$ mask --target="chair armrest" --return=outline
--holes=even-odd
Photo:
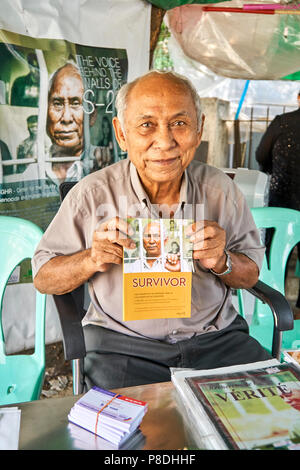
[[[256,285],[246,290],[264,303],[266,303],[271,308],[274,318],[274,323],[277,329],[280,331],[292,330],[294,325],[293,313],[289,304],[285,297],[280,292],[261,281],[258,281]]]
[[[57,308],[61,325],[63,337],[63,342],[65,359],[68,360],[80,359],[86,356],[86,352],[82,324],[81,322],[83,315],[78,309],[78,304],[71,293],[60,295],[53,295],[54,300]]]
[[[63,295],[53,295],[58,312],[62,329],[65,360],[79,359],[85,357],[86,351],[82,326],[81,321],[83,316],[78,310],[78,302],[75,301],[71,292]],[[258,281],[256,285],[246,290],[261,301],[269,306],[272,312],[274,320],[274,329],[272,354],[276,357],[278,356],[280,347],[280,341],[279,336],[280,332],[293,329],[294,323],[293,314],[289,304],[284,296],[279,292],[261,281]]]
[[[292,330],[294,325],[294,320],[292,311],[290,306],[284,295],[275,289],[260,281],[258,281],[256,285],[246,290],[249,292],[261,301],[269,306],[272,312],[274,321],[274,326],[272,346],[272,356],[280,360],[281,353],[282,335],[282,331]]]

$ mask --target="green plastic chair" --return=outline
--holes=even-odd
[[[39,399],[43,383],[45,368],[45,323],[46,295],[36,292],[35,344],[34,353],[26,355],[5,355],[5,340],[2,325],[2,314],[4,293],[9,277],[17,265],[25,259],[32,258],[36,247],[43,233],[41,229],[31,222],[16,217],[0,216],[0,258],[1,262],[0,281],[0,293],[1,297],[0,310],[0,405],[4,405],[35,400]],[[19,315],[26,315],[26,311],[22,311]]]
[[[299,260],[297,260],[296,265],[295,271],[295,275],[296,277],[300,277],[300,264]]]
[[[259,279],[285,296],[285,272],[288,259],[291,252],[295,246],[300,240],[300,212],[292,209],[273,207],[259,207],[250,209],[256,225],[259,229],[274,228],[275,231],[272,240],[268,264],[265,256]],[[273,328],[273,320],[269,306],[256,299],[251,323],[249,326],[251,336],[255,337],[265,348],[266,350],[271,351]],[[282,337],[282,349],[295,349],[300,348],[300,320],[295,320],[293,329],[289,331],[284,331]],[[238,290],[239,311],[245,318],[245,308],[243,302],[242,290]]]

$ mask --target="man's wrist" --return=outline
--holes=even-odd
[[[230,253],[225,249],[222,257],[215,267],[209,271],[218,276],[222,276],[228,274],[230,274],[232,270],[232,265]]]
[[[215,266],[212,268],[213,272],[215,272],[219,274],[226,270],[227,266],[226,265],[227,257],[225,252],[224,250],[223,254]]]
[[[96,263],[92,256],[92,249],[90,248],[85,251],[86,256],[85,257],[85,261],[84,268],[89,275],[90,276],[91,276],[97,272],[98,270],[99,272],[99,268]]]

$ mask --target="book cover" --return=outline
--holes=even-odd
[[[300,373],[298,367],[288,363],[260,369],[213,375],[186,377],[185,381],[191,389],[196,400],[200,402],[204,410],[228,449],[277,449],[300,448]]]
[[[147,319],[191,317],[191,291],[193,264],[193,246],[184,231],[193,221],[186,219],[137,219],[129,218],[128,222],[134,230],[133,239],[137,247],[132,250],[124,249],[123,276],[123,321]]]

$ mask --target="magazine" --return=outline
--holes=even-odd
[[[291,362],[295,364],[296,366],[300,367],[300,349],[286,349],[288,350],[283,350],[283,357],[286,362]]]
[[[300,449],[300,369],[290,363],[280,363],[274,360],[252,364],[204,371],[185,371],[175,370],[172,374],[172,380],[178,391],[192,431],[196,442],[201,448],[216,449],[241,449],[248,450],[261,449],[265,450],[282,449]]]
[[[133,320],[165,318],[186,318],[191,316],[191,289],[193,265],[193,245],[186,233],[186,228],[191,225],[193,221],[188,219],[158,219],[128,218],[127,220],[134,232],[132,237],[136,246],[132,250],[124,249],[123,268],[123,291],[124,305],[123,316],[124,321]]]

